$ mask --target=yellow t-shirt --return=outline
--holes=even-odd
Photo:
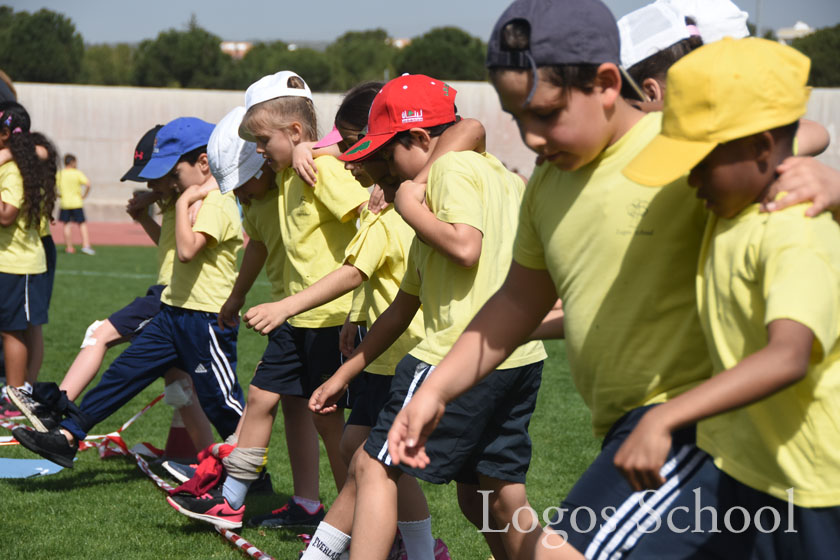
[[[23,179],[15,162],[8,162],[0,167],[0,198],[4,203],[12,205],[19,209],[15,222],[5,227],[0,227],[0,272],[19,275],[44,273],[47,269],[45,252],[39,235],[40,221],[27,227],[27,218],[22,208],[24,204],[24,198]]]
[[[157,247],[158,269],[158,275],[157,284],[162,285],[170,285],[176,253],[175,228],[175,209],[174,204],[170,204],[162,211],[161,228]]]
[[[452,152],[441,157],[431,167],[426,190],[426,203],[438,219],[446,222],[467,224],[482,232],[482,246],[478,263],[470,268],[461,267],[417,238],[412,242],[401,289],[420,298],[424,312],[425,338],[409,354],[433,366],[441,361],[478,311],[501,286],[509,270],[513,238],[512,234],[516,229],[518,209],[524,187],[520,178],[509,171],[492,155],[472,152]],[[505,369],[523,366],[545,359],[546,355],[541,342],[535,341],[520,346],[498,368]]]
[[[263,243],[268,251],[264,267],[271,287],[271,301],[278,301],[286,297],[285,280],[284,275],[285,251],[281,233],[281,213],[279,193],[279,188],[273,188],[266,193],[262,200],[251,200],[250,203],[242,206],[243,214],[243,225],[248,236],[253,240]]]
[[[840,283],[840,228],[827,213],[808,220],[801,205],[770,214],[759,214],[758,205],[752,205],[730,220],[711,216],[699,260],[697,290],[701,321],[711,355],[714,372],[724,371],[767,345],[767,324],[778,319],[790,319],[809,327],[815,336],[811,365],[805,379],[752,405],[702,421],[698,425],[698,445],[713,456],[718,467],[742,483],[785,501],[787,489],[794,488],[793,503],[803,507],[840,506]]]
[[[361,313],[368,327],[386,310],[396,297],[402,279],[405,273],[409,249],[416,233],[390,205],[377,214],[367,211],[363,212],[362,226],[346,250],[346,260],[366,275],[368,279],[363,285],[364,295]],[[422,340],[424,334],[423,313],[418,311],[409,326],[391,346],[364,370],[370,373],[385,375],[393,375],[400,360]]]
[[[89,184],[89,180],[80,170],[72,168],[66,168],[57,172],[56,177],[56,186],[58,194],[60,198],[60,209],[77,209],[83,207],[82,187]]]
[[[285,218],[280,220],[281,232],[286,255],[284,266],[284,284],[289,295],[298,293],[343,264],[346,247],[356,233],[356,208],[369,199],[369,194],[344,167],[343,163],[331,156],[318,157],[317,181],[314,187],[309,186],[290,168],[277,175],[276,181],[279,188],[279,200],[281,215]],[[302,328],[316,328],[342,325],[351,306],[352,294],[347,294],[326,304],[288,319],[292,326]]]
[[[621,171],[660,130],[661,114],[649,114],[592,162],[573,172],[564,172],[549,164],[542,164],[532,176],[524,196],[514,250],[515,261],[528,268],[548,271],[564,304],[566,349],[574,383],[591,411],[594,433],[602,437],[624,413],[644,405],[663,402],[708,379],[711,369],[698,318],[694,285],[694,274],[707,213],[684,178],[662,188],[643,187],[625,178]]]
[[[217,313],[229,296],[235,280],[236,262],[237,251],[241,248],[243,240],[238,208],[232,193],[222,195],[217,189],[209,193],[204,200],[192,228],[194,232],[205,233],[209,238],[207,244],[191,261],[184,263],[174,258],[171,281],[161,296],[161,301],[169,305],[194,310]]]

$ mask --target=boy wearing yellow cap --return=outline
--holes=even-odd
[[[697,444],[714,458],[714,468],[699,477],[707,482],[698,496],[685,497],[686,501],[714,507],[721,522],[739,517],[716,536],[707,534],[705,546],[715,548],[725,541],[728,557],[761,557],[818,558],[836,555],[840,542],[840,362],[840,227],[826,214],[807,219],[804,206],[795,206],[773,214],[759,213],[759,205],[779,198],[775,169],[791,153],[796,124],[807,108],[809,59],[795,50],[771,41],[752,38],[723,41],[700,48],[677,62],[668,72],[662,131],[623,172],[629,179],[652,186],[667,184],[690,170],[689,183],[712,212],[704,236],[697,273],[698,308],[715,375],[709,380],[647,412],[616,454],[615,463],[635,489],[655,488],[664,483],[658,472],[664,463],[673,431],[698,421]],[[695,533],[707,533],[713,528],[708,525]]]

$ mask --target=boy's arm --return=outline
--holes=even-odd
[[[208,194],[202,185],[193,185],[184,191],[176,202],[175,209],[176,215],[175,219],[176,251],[179,261],[188,262],[201,252],[207,244],[209,236],[201,232],[193,231],[189,214],[189,208],[191,204],[199,200],[203,200]]]
[[[836,220],[840,222],[840,171],[824,164],[811,157],[789,157],[776,170],[779,176],[776,180],[780,191],[787,191],[787,195],[777,201],[770,201],[761,208],[766,211],[777,211],[802,202],[812,201],[813,205],[805,211],[807,216],[814,216],[826,210],[832,211]]]
[[[530,336],[557,300],[555,287],[547,270],[530,269],[513,262],[504,284],[485,304],[470,323],[445,357],[423,383],[409,403],[397,415],[388,436],[390,454],[395,464],[402,462],[414,468],[423,468],[429,463],[423,447],[426,439],[435,427],[447,403],[473,386],[490,373]]]
[[[0,200],[0,226],[7,227],[15,223],[20,209],[13,205]]]
[[[89,180],[88,182],[83,183],[83,187],[84,187],[82,194],[82,198],[85,199],[88,195],[90,191],[91,187]]]
[[[400,289],[391,305],[379,316],[353,353],[332,376],[313,393],[309,402],[309,407],[312,411],[326,414],[336,410],[335,401],[345,391],[351,380],[395,342],[408,327],[420,307],[419,297],[408,293]]]
[[[806,375],[815,334],[801,323],[788,319],[777,319],[768,324],[768,345],[740,361],[736,366],[715,376],[696,387],[663,404],[651,408],[642,418],[615,455],[614,463],[636,490],[659,487],[665,481],[659,473],[671,446],[671,433],[680,428],[697,422],[756,402],[800,380]]]
[[[148,210],[149,206],[160,199],[160,194],[153,191],[146,191],[144,192],[136,192],[128,202],[126,206],[126,211],[132,219],[138,222],[157,246],[159,242],[161,227],[149,214]]]
[[[486,135],[484,126],[477,119],[465,118],[445,130],[441,135],[427,162],[413,180],[417,183],[427,183],[430,168],[439,157],[453,151],[474,151],[481,154],[486,151],[485,143]]]
[[[264,303],[253,307],[243,316],[246,325],[261,334],[265,335],[284,323],[288,318],[322,305],[335,299],[353,290],[360,285],[366,278],[362,272],[354,266],[345,262],[341,267],[331,272],[300,292],[285,298],[277,302]]]
[[[472,267],[478,262],[481,252],[483,235],[479,230],[469,225],[460,223],[450,223],[439,220],[425,203],[425,185],[409,181],[404,181],[397,191],[394,204],[396,209],[407,224],[413,228],[420,239],[455,263],[466,268]]]
[[[537,340],[560,339],[565,338],[564,329],[564,313],[562,305],[562,301],[558,299],[552,309],[548,312],[539,325],[530,336],[530,340]]]
[[[263,242],[250,238],[246,247],[238,275],[230,294],[219,312],[217,321],[222,330],[226,326],[235,327],[239,321],[239,312],[244,305],[246,296],[262,269],[269,253],[266,246]]]
[[[796,136],[796,140],[798,145],[797,155],[806,156],[815,156],[821,154],[828,146],[830,142],[830,137],[827,129],[817,122],[806,119],[800,119]]]

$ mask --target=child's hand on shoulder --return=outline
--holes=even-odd
[[[385,198],[383,189],[378,185],[373,185],[367,207],[370,212],[377,214],[389,205]]]
[[[301,142],[294,147],[292,155],[292,167],[304,182],[314,187],[317,181],[317,168],[315,164],[312,149],[315,144],[314,142]]]
[[[826,210],[834,211],[840,208],[840,171],[832,168],[811,157],[788,157],[775,169],[779,175],[771,189],[788,193],[777,201],[772,201],[762,205],[762,210],[770,212],[780,210],[804,202],[810,201],[814,204],[806,210],[806,216],[815,216]]]
[[[267,335],[273,330],[281,325],[287,320],[290,315],[286,310],[286,306],[283,299],[280,301],[261,304],[253,307],[247,311],[243,317],[246,326],[258,332],[263,335]]]
[[[133,220],[139,220],[147,211],[149,206],[161,199],[161,194],[153,191],[147,191],[145,192],[138,192],[134,193],[127,203],[126,207],[126,211]]]
[[[672,443],[671,432],[667,424],[658,417],[657,412],[658,407],[654,407],[646,412],[631,433],[623,443],[614,457],[614,464],[628,481],[635,491],[658,488],[666,481],[659,472],[665,463]]]

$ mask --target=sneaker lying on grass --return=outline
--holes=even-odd
[[[237,529],[241,527],[245,506],[241,506],[237,509],[233,509],[222,494],[222,487],[218,486],[202,496],[196,497],[186,494],[179,494],[167,497],[167,502],[179,512],[191,518],[207,522],[219,527],[227,529]]]
[[[2,396],[0,399],[0,419],[15,419],[20,418],[24,415],[22,413],[7,396]]]
[[[190,464],[180,463],[173,461],[164,461],[161,465],[169,474],[179,482],[183,484],[192,478],[195,474],[198,464]],[[249,494],[273,494],[273,487],[270,475],[264,468],[260,474],[259,478],[252,483],[249,489]]]
[[[34,431],[21,427],[12,430],[13,437],[25,448],[63,467],[72,468],[74,458],[78,449],[78,442],[74,440],[72,445],[57,427],[45,432]]]
[[[29,421],[35,430],[42,432],[46,432],[58,426],[59,420],[58,416],[46,407],[33,399],[27,392],[15,387],[7,387],[7,395],[9,399],[17,408]]]
[[[310,514],[307,510],[295,502],[291,497],[286,504],[280,508],[274,510],[269,513],[253,517],[248,522],[248,526],[252,527],[273,528],[300,527],[316,527],[325,518],[325,510],[321,504],[315,512]]]

